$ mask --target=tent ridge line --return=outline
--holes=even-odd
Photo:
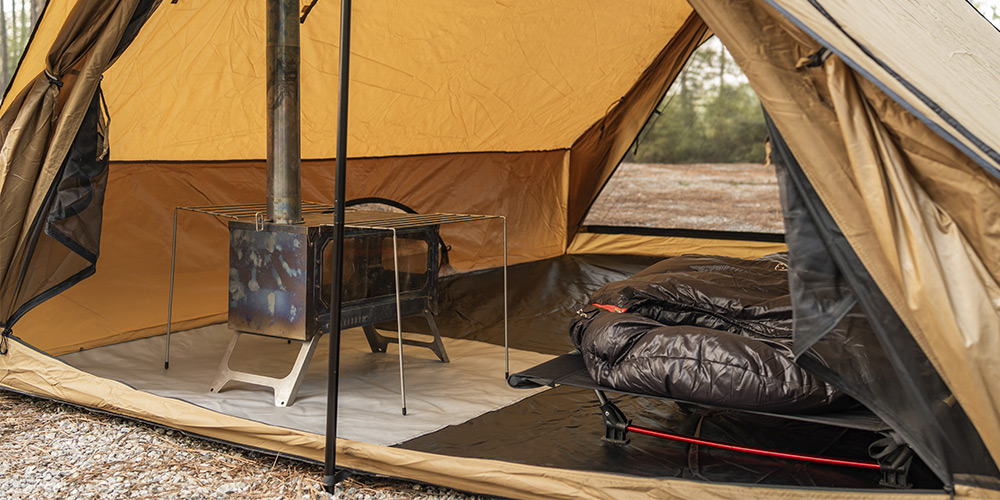
[[[988,162],[978,153],[917,109],[851,58],[828,41],[820,36],[787,10],[777,4],[777,0],[765,0],[768,4],[796,26],[822,45],[835,54],[855,71],[863,76],[906,110],[915,116],[930,129],[951,144],[998,180],[1000,180],[1000,169]],[[1000,154],[960,124],[939,105],[911,84],[847,32],[842,27],[822,6],[817,0],[807,0],[812,6],[880,67],[922,102],[934,111],[936,115],[950,125],[979,148],[989,158],[1000,164]]]

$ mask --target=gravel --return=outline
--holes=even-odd
[[[338,484],[336,493],[331,495],[322,490],[323,467],[236,448],[190,437],[169,429],[89,411],[77,407],[0,390],[0,493],[0,499],[60,498],[64,499],[173,498],[200,499],[268,499],[459,500],[485,499],[445,488],[374,476],[356,475]]]

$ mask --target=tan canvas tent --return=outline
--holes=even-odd
[[[793,268],[806,285],[800,298],[823,297],[813,267],[834,265],[838,298],[803,308],[801,346],[840,353],[836,365],[809,367],[842,386],[897,430],[946,487],[918,495],[972,497],[998,495],[995,460],[1000,457],[1000,380],[996,360],[1000,347],[1000,213],[1000,131],[991,120],[1000,107],[996,29],[964,1],[700,0],[641,0],[581,5],[577,2],[359,2],[354,6],[347,197],[397,200],[420,212],[500,214],[508,218],[510,263],[529,263],[569,254],[625,253],[668,256],[691,252],[752,257],[784,248],[770,243],[587,233],[582,224],[586,211],[691,53],[709,32],[715,33],[737,59],[772,121],[772,143],[815,226],[786,230]],[[64,357],[164,334],[173,213],[176,207],[257,202],[265,198],[264,2],[50,1],[0,107],[0,324],[3,328],[0,386],[75,403],[270,452],[321,460],[323,435],[239,417],[89,373]],[[791,489],[598,473],[484,459],[461,458],[341,438],[337,461],[349,468],[426,481],[482,493],[522,498],[795,497],[863,498],[900,494],[844,489]],[[339,3],[320,0],[301,24],[302,189],[305,200],[333,203]],[[227,274],[225,232],[210,217],[181,219],[174,328],[195,329],[224,321]],[[500,266],[498,232],[471,226],[444,230],[459,272]],[[816,325],[857,304],[877,330],[871,338],[843,339]]]

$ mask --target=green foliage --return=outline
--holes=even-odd
[[[764,161],[765,126],[759,101],[733,59],[714,37],[696,51],[642,131],[635,147],[626,159],[631,162],[680,164],[689,163],[760,163]]]
[[[991,21],[995,25],[1000,24],[1000,7],[997,0],[989,0],[985,1],[971,1],[972,6],[976,8],[985,18]]]
[[[13,75],[23,51],[33,30],[35,23],[45,4],[45,0],[0,0],[0,32],[3,36],[0,40],[0,84],[5,88],[9,80]]]

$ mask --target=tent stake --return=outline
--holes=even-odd
[[[336,484],[349,475],[347,471],[336,472],[337,408],[341,313],[342,298],[343,250],[345,219],[345,200],[347,140],[350,42],[351,0],[342,0],[341,7],[339,89],[335,184],[334,250],[331,279],[331,309],[329,330],[330,334],[327,407],[324,486],[329,493],[334,493]]]

